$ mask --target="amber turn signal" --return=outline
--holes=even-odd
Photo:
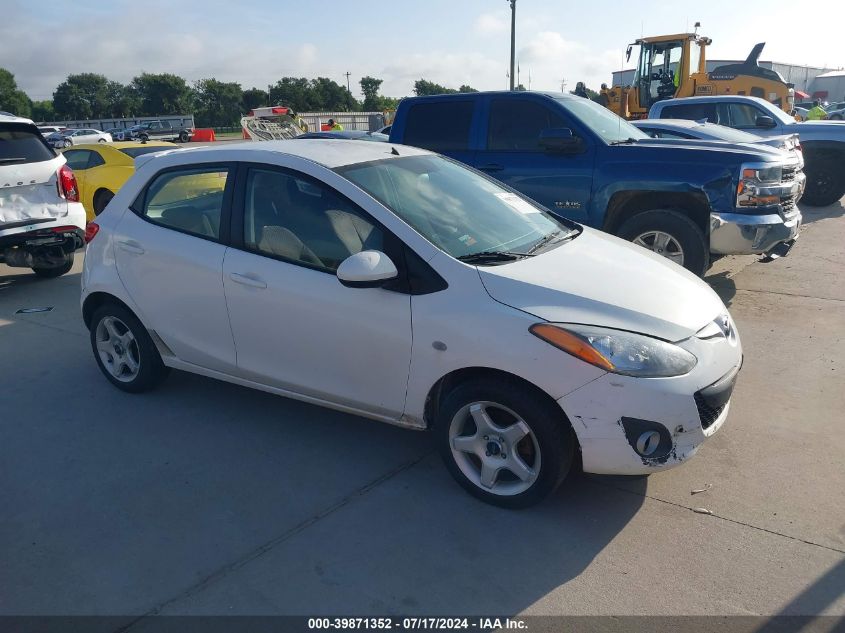
[[[588,363],[608,371],[614,371],[615,367],[613,363],[578,336],[553,325],[547,324],[534,324],[528,329],[532,334],[552,345]]]

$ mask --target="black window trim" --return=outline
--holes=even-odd
[[[411,295],[426,294],[444,289],[448,286],[439,274],[435,271],[397,235],[350,198],[326,182],[293,168],[268,163],[252,162],[242,162],[237,164],[237,171],[231,207],[229,247],[269,259],[330,275],[336,278],[337,271],[321,266],[248,247],[244,241],[246,190],[250,170],[270,171],[306,181],[313,185],[328,189],[351,206],[383,233],[385,247],[384,251],[394,263],[399,273],[397,279],[384,284],[383,289]],[[408,258],[415,258],[429,270],[431,278],[423,291],[415,292],[410,281]]]
[[[161,169],[148,179],[144,186],[129,208],[139,218],[155,226],[207,241],[220,244],[225,246],[229,245],[232,209],[232,199],[236,179],[237,163],[230,161],[221,162],[184,164]],[[217,238],[198,234],[152,220],[144,213],[147,193],[151,184],[161,176],[169,173],[182,171],[187,172],[200,170],[207,171],[215,170],[227,169],[228,173],[224,190],[219,229],[219,234]]]

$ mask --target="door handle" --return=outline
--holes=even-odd
[[[140,255],[145,253],[145,251],[141,245],[137,242],[133,240],[118,240],[118,244],[120,248],[126,251],[131,253]]]
[[[500,171],[504,169],[503,165],[499,164],[490,163],[479,167],[480,170],[485,171],[491,172],[496,171]]]
[[[263,289],[267,288],[267,283],[260,279],[246,274],[234,273],[230,273],[229,277],[233,281],[251,287]]]

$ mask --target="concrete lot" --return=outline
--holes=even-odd
[[[529,511],[507,512],[477,502],[453,483],[433,451],[430,437],[176,371],[158,391],[138,397],[109,386],[95,365],[78,309],[80,259],[71,274],[56,280],[38,280],[28,272],[0,266],[0,344],[4,364],[0,438],[0,614],[519,614],[845,614],[845,415],[845,211],[841,203],[822,210],[805,209],[804,233],[790,257],[764,264],[749,256],[719,260],[709,278],[729,305],[742,335],[746,357],[728,422],[688,465],[644,479],[581,476],[569,481],[546,503]],[[18,308],[54,305],[52,312],[18,316]],[[708,493],[690,493],[712,483]]]

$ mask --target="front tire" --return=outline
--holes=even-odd
[[[807,155],[804,171],[807,178],[804,194],[801,198],[801,202],[810,206],[826,206],[836,203],[845,193],[845,179],[840,156],[834,153],[824,152],[820,152]]]
[[[574,434],[561,410],[518,383],[501,379],[471,381],[458,386],[445,397],[438,411],[434,431],[439,450],[447,468],[459,484],[472,495],[485,502],[507,508],[523,508],[536,504],[553,492],[565,478],[572,466],[575,443]]]
[[[168,375],[169,369],[164,364],[147,330],[129,310],[117,304],[109,303],[99,308],[92,317],[90,328],[90,339],[96,362],[107,379],[116,387],[129,393],[139,393],[153,389]]]
[[[180,142],[185,143],[189,142],[190,138],[188,134],[188,133],[184,131],[180,133],[179,138]]]
[[[68,139],[67,139],[63,142],[62,146],[65,148],[68,148],[72,146],[72,141]]]
[[[47,279],[59,277],[69,272],[73,265],[74,261],[74,252],[65,253],[65,262],[59,266],[55,267],[36,267],[32,268],[33,272],[39,277]]]
[[[619,228],[618,236],[650,250],[675,262],[699,276],[703,276],[709,267],[709,248],[703,232],[699,226],[683,212],[670,209],[660,209],[641,212],[628,220]]]

